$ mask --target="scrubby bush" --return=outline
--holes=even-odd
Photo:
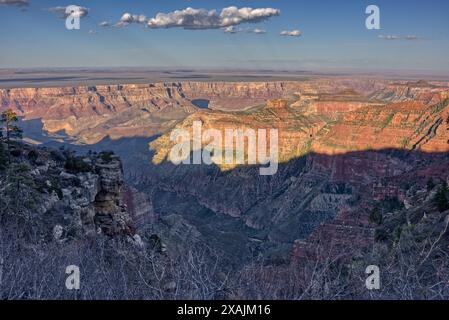
[[[57,150],[51,150],[50,154],[53,160],[57,161],[58,162],[62,162],[66,160],[66,158],[61,151]]]
[[[435,205],[438,209],[441,212],[445,212],[443,211],[449,210],[449,191],[448,186],[445,182],[439,189],[437,193],[435,195],[433,200]]]
[[[400,210],[404,208],[404,204],[397,198],[399,197],[391,197],[382,201],[382,205],[383,209],[387,212],[392,212]]]
[[[114,152],[112,151],[102,151],[100,154],[101,159],[105,162],[107,163],[111,161],[114,154]]]
[[[382,220],[383,218],[382,213],[380,209],[376,207],[376,208],[373,209],[370,214],[369,219],[370,222],[375,224],[380,225],[382,224]]]
[[[91,165],[85,162],[81,157],[77,157],[72,155],[69,155],[66,160],[65,165],[65,169],[72,173],[90,172],[92,169]]]
[[[388,240],[388,234],[386,230],[382,228],[379,228],[375,230],[375,240],[379,242]]]
[[[16,158],[21,156],[22,154],[22,150],[20,149],[12,149],[10,152],[10,153],[13,157],[17,157]]]
[[[35,162],[38,159],[39,155],[37,151],[33,149],[29,151],[27,156],[28,158],[31,162]]]
[[[433,190],[433,189],[435,186],[434,182],[432,178],[429,178],[427,182],[427,190],[429,191]]]

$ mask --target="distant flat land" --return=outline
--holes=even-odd
[[[41,87],[62,87],[100,85],[129,84],[140,84],[160,82],[172,82],[195,81],[213,82],[226,81],[232,82],[283,81],[302,81],[321,76],[332,77],[365,76],[375,78],[402,79],[411,79],[440,80],[449,81],[449,75],[443,74],[420,73],[411,71],[398,73],[391,71],[362,72],[334,71],[323,72],[297,71],[247,70],[217,70],[169,69],[159,70],[131,67],[133,68],[115,68],[37,69],[0,69],[0,88]]]
[[[0,88],[39,87],[56,87],[85,85],[136,84],[160,82],[203,81],[211,82],[216,81],[240,81],[244,82],[249,81],[253,82],[260,81],[301,81],[309,79],[312,74],[307,74],[303,72],[282,72],[260,71],[210,71],[204,70],[200,71],[188,70],[145,70],[132,68],[128,69],[121,68],[108,70],[104,69],[48,70],[22,70],[0,69]]]

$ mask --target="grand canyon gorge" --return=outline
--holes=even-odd
[[[307,301],[362,300],[377,304],[381,300],[449,300],[449,46],[448,1],[444,0],[378,0],[368,3],[358,0],[291,1],[287,0],[163,1],[159,0],[97,1],[79,0],[71,5],[61,0],[0,0],[1,49],[0,54],[0,305],[2,300],[107,300],[101,311],[125,311],[129,317],[136,305],[122,307],[121,300],[140,301],[146,315],[182,318],[277,318],[283,310],[302,317]],[[326,309],[310,303],[314,317]],[[353,309],[336,302],[344,308],[345,316]],[[367,304],[366,310],[385,311]],[[30,309],[14,307],[13,314]],[[70,313],[79,309],[70,304]]]
[[[306,290],[307,281],[317,281],[308,269],[312,264],[347,272],[345,286],[351,286],[355,276],[348,268],[359,268],[386,259],[391,265],[391,286],[382,291],[383,297],[395,297],[393,281],[409,281],[401,276],[397,260],[404,249],[414,263],[409,266],[418,278],[425,269],[431,283],[446,276],[428,268],[446,269],[448,210],[440,211],[433,199],[449,179],[449,83],[440,81],[390,80],[373,78],[315,77],[309,80],[264,82],[182,82],[138,84],[0,89],[0,110],[12,109],[20,118],[19,126],[24,130],[24,151],[16,153],[14,161],[21,163],[24,156],[34,153],[30,176],[43,176],[43,187],[33,190],[39,192],[40,214],[46,217],[39,232],[43,238],[67,244],[98,230],[108,236],[123,235],[137,248],[175,260],[191,247],[206,248],[219,257],[221,269],[211,276],[221,275],[226,298],[245,297],[261,298],[250,289],[232,282],[250,277],[267,278],[275,298],[317,297],[335,294],[335,281],[325,279],[333,289],[322,293],[316,288]],[[200,121],[203,127],[219,129],[276,128],[279,133],[279,171],[271,176],[260,176],[257,167],[249,165],[175,165],[167,158],[173,143],[169,134],[180,127],[190,131],[193,121]],[[302,288],[295,292],[284,292],[285,287],[274,288],[279,276],[291,274]],[[165,298],[173,295],[174,281],[165,280],[162,290]],[[347,294],[365,296],[356,287]],[[224,275],[240,271],[239,280]],[[299,276],[295,273],[302,268],[306,271]]]

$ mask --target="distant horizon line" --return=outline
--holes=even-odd
[[[428,74],[437,73],[449,76],[449,70],[422,69],[382,68],[368,69],[370,68],[346,67],[306,68],[291,69],[283,68],[267,68],[245,67],[225,67],[211,67],[189,66],[125,66],[59,66],[27,67],[0,67],[0,71],[50,71],[54,70],[63,71],[65,70],[70,71],[79,71],[100,70],[104,71],[111,70],[119,70],[130,69],[135,70],[139,69],[143,71],[167,71],[190,72],[237,72],[241,71],[258,72],[269,72],[292,73],[319,73],[336,72],[371,73],[423,73]]]

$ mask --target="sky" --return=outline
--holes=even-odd
[[[290,0],[229,1],[132,0],[74,0],[70,2],[62,0],[0,0],[0,68],[107,67],[194,68],[222,68],[289,70],[418,70],[434,72],[449,72],[449,0],[370,0],[316,0],[312,1]],[[80,12],[80,30],[67,30],[61,8],[76,4],[86,10]],[[380,11],[380,29],[366,29],[365,22],[368,16],[365,12],[368,5],[376,5]]]

